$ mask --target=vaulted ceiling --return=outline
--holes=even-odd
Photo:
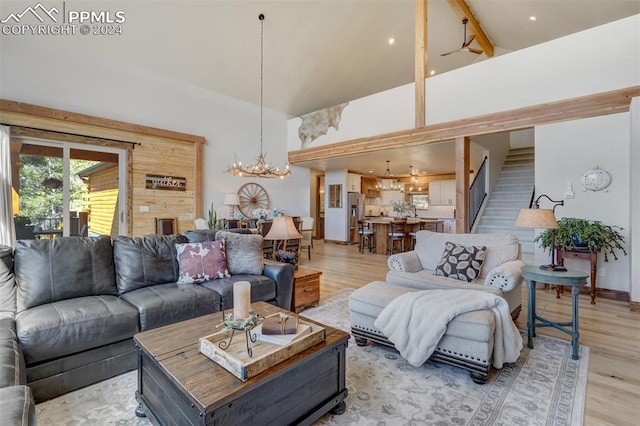
[[[20,38],[36,55],[39,49],[67,49],[73,52],[85,52],[135,67],[151,74],[159,74],[222,94],[256,104],[260,104],[260,25],[257,14],[264,13],[264,103],[266,107],[294,117],[412,82],[414,78],[414,0],[265,0],[165,1],[152,0],[139,2],[106,1],[91,2],[92,9],[121,10],[127,12],[122,35],[110,37],[40,37],[37,41]],[[640,0],[465,0],[495,48],[496,56],[639,13]],[[428,0],[428,72],[442,73],[482,60],[488,60],[485,55],[462,52],[443,57],[439,54],[461,47],[463,40],[463,25],[448,0]],[[408,171],[407,153],[397,153],[396,168]],[[385,164],[382,156],[362,160],[362,164]],[[351,159],[350,168],[357,170],[355,159]],[[480,48],[475,40],[471,47]],[[309,165],[324,169],[322,164]]]

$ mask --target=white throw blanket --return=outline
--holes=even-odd
[[[446,330],[449,321],[461,314],[472,311],[490,309],[495,313],[496,325],[494,340],[493,367],[501,369],[504,363],[512,363],[517,361],[523,346],[522,337],[512,320],[507,302],[501,297],[487,292],[462,289],[451,289],[449,290],[429,290],[407,293],[396,298],[387,305],[375,321],[374,325],[392,342],[403,357],[412,365],[416,367],[421,366],[430,357]]]

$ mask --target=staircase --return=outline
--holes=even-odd
[[[513,149],[510,150],[492,192],[489,197],[475,232],[480,233],[511,233],[517,236],[522,246],[523,261],[532,260],[535,250],[533,241],[535,234],[533,229],[514,227],[520,208],[528,208],[534,188],[535,181],[534,170],[534,147]]]

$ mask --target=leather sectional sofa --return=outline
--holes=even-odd
[[[0,412],[12,416],[9,424],[31,424],[35,418],[34,401],[40,402],[134,369],[137,365],[137,355],[132,338],[135,333],[232,307],[232,286],[235,281],[249,281],[252,286],[252,301],[267,301],[289,310],[291,302],[294,270],[292,265],[265,261],[262,275],[235,274],[230,277],[199,284],[179,284],[175,244],[216,239],[214,233],[205,231],[190,231],[182,235],[150,235],[143,237],[116,237],[113,241],[108,237],[68,237],[49,240],[19,240],[14,248],[0,246],[0,385]]]

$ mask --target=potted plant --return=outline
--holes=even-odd
[[[628,254],[623,246],[624,242],[624,238],[620,233],[621,227],[606,225],[599,221],[595,221],[579,218],[568,217],[558,220],[558,227],[555,231],[556,247],[563,251],[579,247],[587,248],[592,251],[601,250],[604,254],[605,262],[608,262],[608,254],[612,255],[616,261],[618,259],[616,250],[620,250],[626,255]],[[551,230],[545,230],[534,239],[534,242],[538,242],[545,251],[551,249],[552,239],[552,235]]]

